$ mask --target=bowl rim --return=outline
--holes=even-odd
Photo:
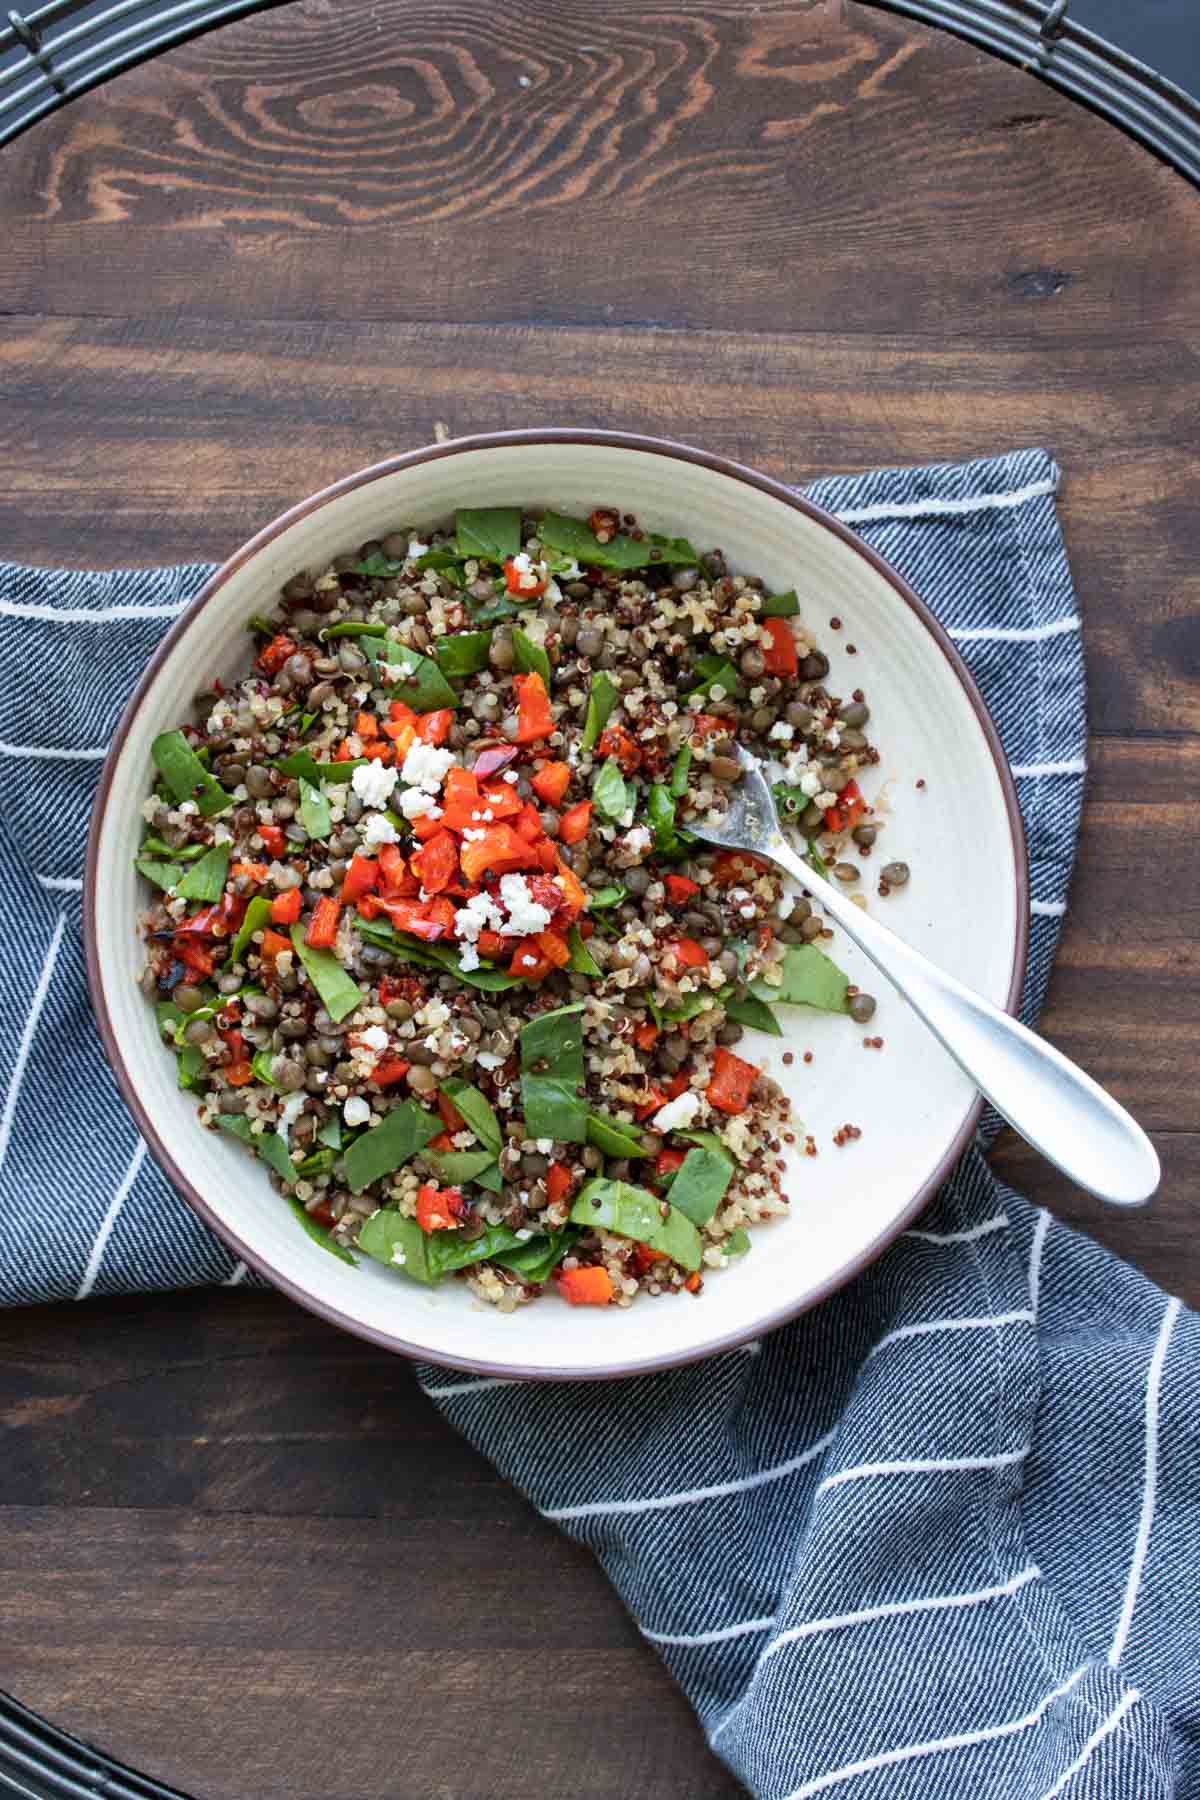
[[[999,735],[976,683],[944,627],[901,575],[835,515],[778,481],[736,461],[680,442],[640,433],[578,427],[537,427],[472,435],[429,444],[371,463],[294,504],[258,531],[216,569],[159,643],[125,706],[100,772],[87,840],[82,918],[87,983],[102,1045],[135,1124],[171,1185],[227,1246],[274,1287],[322,1319],[391,1352],[469,1374],[513,1380],[586,1381],[638,1376],[689,1365],[756,1340],[823,1302],[868,1268],[929,1203],[970,1141],[984,1107],[982,1095],[973,1099],[932,1173],[887,1226],[814,1291],[758,1321],[697,1347],[636,1360],[614,1360],[582,1370],[436,1353],[398,1334],[367,1324],[277,1270],[270,1260],[244,1244],[178,1166],[147,1110],[121,1052],[105,999],[96,901],[100,845],[113,778],[135,718],[176,643],[235,572],[297,522],[348,493],[403,469],[482,450],[563,444],[631,450],[689,463],[761,491],[831,532],[868,563],[918,619],[964,689],[992,757],[1009,824],[1016,877],[1016,931],[1005,1011],[1017,1012],[1026,975],[1029,943],[1029,881],[1025,834],[1015,784]]]

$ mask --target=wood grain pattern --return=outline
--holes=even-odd
[[[952,40],[847,0],[692,0],[637,8],[625,0],[482,6],[478,0],[297,0],[136,70],[42,124],[7,150],[0,202],[0,541],[7,556],[77,566],[219,558],[285,505],[355,467],[433,436],[544,422],[622,426],[690,439],[789,478],[1046,443],[1065,468],[1062,517],[1085,618],[1094,742],[1080,861],[1044,1024],[1151,1128],[1166,1178],[1153,1210],[1119,1215],[1073,1192],[1009,1135],[994,1153],[1004,1179],[1197,1303],[1200,1294],[1192,1199],[1200,1179],[1196,1005],[1200,931],[1200,484],[1195,457],[1200,199],[1176,175],[1057,94]],[[181,1295],[0,1315],[0,1686],[203,1800],[727,1799],[740,1790],[710,1756],[684,1704],[591,1561],[542,1523],[423,1401],[407,1368],[263,1293]]]

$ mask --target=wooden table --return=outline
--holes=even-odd
[[[294,498],[387,452],[451,432],[548,422],[624,426],[691,439],[787,478],[1048,443],[1066,468],[1062,513],[1088,630],[1093,764],[1078,877],[1044,1025],[1145,1121],[1164,1160],[1163,1193],[1147,1215],[1105,1213],[1009,1141],[996,1158],[1006,1178],[1196,1302],[1200,1249],[1190,1215],[1200,1169],[1197,1036],[1200,519],[1197,462],[1200,199],[1117,131],[1026,76],[942,36],[855,3],[592,0],[488,9],[454,0],[305,0],[210,36],[76,103],[9,149],[0,199],[0,547],[31,562],[96,566],[219,557]],[[705,1749],[686,1707],[588,1558],[539,1521],[418,1395],[408,1369],[269,1295],[214,1292],[0,1316],[0,1684],[68,1727],[205,1799],[720,1798],[738,1790]]]

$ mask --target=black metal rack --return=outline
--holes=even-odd
[[[1067,0],[866,0],[870,4],[946,30],[1021,67],[1109,119],[1200,186],[1200,103],[1161,75],[1069,18]],[[0,4],[0,147],[68,101],[142,61],[232,20],[287,3],[281,0],[49,0],[21,11]],[[185,1795],[125,1768],[0,1693],[0,1792],[31,1800],[187,1800]]]

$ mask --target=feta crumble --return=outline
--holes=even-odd
[[[361,1040],[364,1045],[377,1052],[384,1050],[388,1047],[389,1039],[387,1031],[381,1025],[371,1025],[361,1035]]]
[[[345,1124],[349,1127],[357,1127],[366,1124],[370,1117],[371,1110],[369,1102],[361,1096],[352,1096],[345,1101],[343,1108],[343,1117]]]
[[[509,916],[500,929],[502,936],[536,936],[550,925],[552,914],[548,909],[534,900],[526,879],[521,874],[506,874],[501,877],[499,885],[500,898]]]
[[[397,784],[398,776],[395,768],[387,768],[375,760],[354,770],[352,777],[352,787],[365,806],[379,808],[387,805]]]
[[[405,818],[411,821],[421,817],[439,818],[442,814],[442,809],[438,807],[430,795],[417,788],[410,788],[401,795],[399,803],[401,812]]]
[[[377,811],[366,818],[362,833],[363,843],[369,847],[398,843],[399,835],[393,823]]]
[[[661,1132],[684,1129],[691,1125],[700,1109],[701,1099],[699,1093],[688,1089],[662,1107],[653,1117],[654,1130]]]
[[[405,757],[402,772],[405,783],[432,794],[439,790],[447,772],[456,760],[453,751],[418,741],[412,745]]]

